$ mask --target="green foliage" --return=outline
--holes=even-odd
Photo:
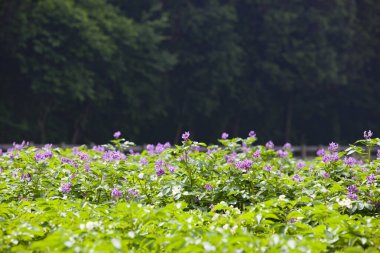
[[[326,151],[325,155],[308,161],[293,159],[290,149],[281,158],[278,150],[254,145],[255,137],[242,138],[221,139],[222,146],[211,146],[188,139],[175,147],[160,145],[148,147],[140,153],[123,154],[134,144],[122,138],[113,140],[109,144],[89,149],[85,146],[68,149],[45,147],[40,149],[22,144],[15,144],[14,148],[0,155],[0,251],[5,252],[94,252],[191,252],[364,252],[379,252],[380,212],[379,170],[380,158],[367,160],[367,154],[359,151],[363,149],[380,147],[379,138],[360,140],[334,159],[327,159],[334,151]],[[352,158],[353,151],[357,152],[356,161],[365,160],[353,163],[347,158]],[[200,152],[199,148],[205,148],[208,152]]]

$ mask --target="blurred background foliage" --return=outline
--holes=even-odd
[[[140,144],[168,140],[175,143],[183,131],[189,130],[196,139],[213,142],[223,130],[233,135],[246,136],[249,130],[255,129],[261,142],[271,139],[278,143],[288,141],[295,143],[317,144],[326,143],[332,140],[347,143],[361,137],[358,133],[368,129],[380,132],[380,0],[317,0],[313,1],[293,0],[164,0],[0,0],[0,144],[25,139],[36,142],[105,143],[114,131],[121,130],[125,137]]]

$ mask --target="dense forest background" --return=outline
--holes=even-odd
[[[121,130],[124,137],[139,144],[162,141],[178,142],[181,132],[189,129],[195,139],[209,142],[217,139],[224,130],[232,136],[246,136],[249,130],[256,130],[261,143],[270,139],[279,144],[288,141],[297,144],[325,144],[332,140],[347,143],[360,138],[363,131],[371,128],[378,136],[380,129],[380,0],[374,0],[191,0],[0,0],[0,144],[24,139],[36,142],[103,143],[110,139],[114,131]]]

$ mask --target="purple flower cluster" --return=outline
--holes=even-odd
[[[139,162],[140,164],[140,165],[144,166],[148,165],[148,161],[147,158],[143,157],[142,157]]]
[[[126,159],[126,158],[125,154],[119,151],[107,151],[103,154],[102,158],[103,160],[108,162],[111,161],[118,161]]]
[[[182,134],[182,137],[183,141],[188,141],[190,136],[190,134],[187,130],[186,132]]]
[[[322,176],[325,178],[330,178],[330,174],[326,172],[322,172]]]
[[[344,162],[347,166],[352,167],[357,164],[357,160],[353,157],[345,157],[344,160]]]
[[[113,188],[111,192],[111,197],[116,198],[120,198],[122,196],[122,192],[117,188]]]
[[[225,132],[223,132],[221,136],[221,138],[225,140],[226,139],[229,137],[229,134]]]
[[[351,186],[347,187],[348,192],[347,197],[352,200],[357,200],[358,198],[357,194],[355,194],[359,191],[358,190],[356,185],[349,185]]]
[[[297,182],[301,182],[302,180],[302,178],[297,174],[295,174],[292,178],[293,181]]]
[[[168,142],[167,142],[164,144],[159,143],[155,146],[152,144],[148,144],[146,147],[147,150],[150,155],[159,154],[166,150],[166,149],[171,147],[171,144]]]
[[[52,157],[53,156],[53,152],[50,150],[42,150],[44,151],[40,151],[35,154],[34,159],[38,162],[43,161]]]
[[[29,142],[25,142],[23,139],[22,143],[18,144],[14,142],[13,143],[13,149],[10,151],[16,150],[20,150],[29,146]]]
[[[267,166],[265,166],[264,169],[266,171],[271,171],[274,169],[269,165]]]
[[[30,182],[32,179],[31,174],[29,173],[25,173],[24,175],[24,172],[21,176],[21,180],[24,181]]]
[[[377,151],[377,158],[380,159],[380,149],[378,150]]]
[[[213,189],[213,188],[210,184],[206,183],[204,186],[204,188],[208,191],[212,191]]]
[[[259,158],[261,155],[261,151],[260,150],[256,150],[253,154],[253,156],[252,154],[253,158]]]
[[[237,153],[235,152],[234,152],[230,154],[225,156],[224,159],[225,157],[226,162],[230,164],[235,163],[235,161],[237,157]]]
[[[298,161],[296,165],[297,168],[300,169],[304,168],[305,167],[305,163],[302,161]]]
[[[141,196],[140,195],[140,194],[139,190],[133,189],[129,189],[128,191],[128,195],[135,197]]]
[[[271,140],[269,141],[265,144],[265,147],[268,149],[273,149],[274,148],[274,144]]]
[[[332,142],[329,144],[328,150],[332,152],[334,152],[338,150],[339,146],[339,144]]]
[[[369,185],[373,184],[376,179],[375,175],[373,174],[370,175],[366,177],[367,181],[367,182]]]
[[[89,172],[90,170],[90,165],[86,163],[85,165],[84,163],[84,169],[85,167],[84,171],[86,172]]]
[[[65,157],[61,157],[61,162],[65,164],[68,164],[76,168],[78,167],[78,164],[76,163],[70,159]]]
[[[80,158],[80,160],[84,161],[88,161],[89,159],[89,158],[88,154],[84,153],[84,152],[79,151],[75,154]]]
[[[64,193],[67,193],[71,191],[72,184],[70,182],[65,184],[64,183],[61,187],[61,191]]]
[[[251,130],[248,135],[248,136],[252,138],[256,137],[256,135],[255,131]]]
[[[324,156],[326,152],[325,151],[324,149],[318,149],[316,153],[318,157],[319,156]]]
[[[277,151],[277,153],[280,158],[284,158],[288,156],[288,152],[280,149],[280,150]]]
[[[369,132],[365,131],[364,131],[363,135],[365,139],[369,139],[373,136],[373,132],[370,130],[367,131]]]
[[[166,165],[165,161],[161,160],[157,160],[155,163],[156,176],[157,175],[159,177],[165,174],[164,168]]]
[[[177,168],[175,166],[168,164],[170,165],[167,165],[168,170],[172,173],[174,173],[175,172]]]
[[[104,147],[100,145],[97,145],[93,147],[92,150],[100,152],[105,152],[106,151],[105,147]]]
[[[242,161],[239,161],[235,162],[235,167],[240,170],[245,170],[245,171],[249,170],[253,163],[251,160],[246,159]]]
[[[293,146],[289,143],[285,143],[283,147],[285,149],[290,150],[292,147]]]
[[[322,161],[325,163],[333,162],[334,161],[338,161],[339,159],[338,153],[336,152],[331,153],[333,154],[327,154],[327,153],[322,157]]]
[[[121,135],[121,133],[122,132],[118,131],[114,133],[113,136],[115,139],[119,139]]]

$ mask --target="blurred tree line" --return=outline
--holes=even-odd
[[[232,136],[244,136],[253,128],[263,142],[271,138],[276,142],[290,141],[296,143],[320,144],[333,140],[347,143],[359,138],[362,130],[371,129],[379,134],[380,128],[380,0],[291,0],[129,0],[0,0],[0,143],[24,139],[40,142],[62,142],[71,143],[106,142],[115,130],[121,130],[127,138],[138,143],[178,140],[181,132],[188,130],[198,139],[212,142],[225,130]]]

